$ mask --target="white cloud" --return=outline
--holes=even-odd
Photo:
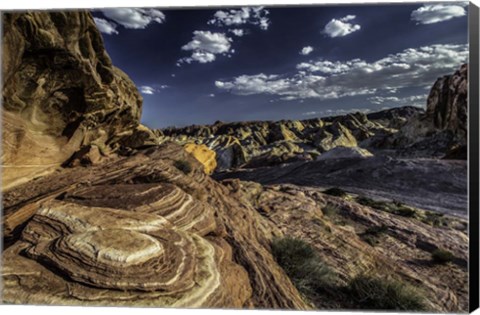
[[[245,35],[245,31],[242,29],[230,29],[232,30],[228,30],[236,36],[239,37],[241,37]]]
[[[388,105],[391,107],[405,106],[410,105],[408,106],[424,107],[426,104],[427,94],[423,95],[414,95],[405,97],[379,96],[374,96],[367,99],[373,104],[378,105]]]
[[[144,94],[151,95],[155,94],[156,90],[152,87],[148,86],[140,86],[139,88],[141,93]]]
[[[155,94],[161,90],[169,88],[169,86],[167,85],[161,85],[149,86],[143,85],[145,86],[140,86],[139,89],[142,94],[151,95]]]
[[[180,59],[177,64],[197,62],[202,63],[208,63],[214,61],[217,54],[226,55],[234,52],[231,48],[232,39],[228,37],[223,33],[213,33],[209,31],[194,31],[194,35],[191,41],[182,47],[183,50],[192,52],[191,56]]]
[[[465,16],[467,11],[462,7],[463,3],[458,4],[428,4],[421,7],[411,13],[411,19],[419,24],[431,24],[449,20],[453,18],[458,17]]]
[[[108,18],[120,24],[126,28],[133,29],[143,29],[151,23],[155,22],[158,23],[163,23],[165,20],[165,15],[160,11],[156,9],[130,8],[113,8],[109,9],[105,9],[101,10],[104,15]]]
[[[208,24],[214,24],[220,26],[227,26],[248,24],[255,25],[259,26],[262,30],[267,30],[270,24],[270,21],[268,17],[269,11],[264,9],[263,7],[244,7],[237,10],[234,9],[226,11],[221,10],[216,12],[214,15],[214,18],[209,21],[208,20]]]
[[[212,93],[208,95],[210,96],[208,97],[214,98],[215,96],[216,95]]]
[[[330,109],[319,111],[313,111],[302,113],[303,116],[331,116],[344,115],[350,113],[355,113],[360,112],[365,114],[371,112],[371,109],[367,108],[352,108],[350,109]]]
[[[349,15],[339,19],[333,19],[328,23],[327,23],[322,32],[323,33],[332,38],[337,37],[342,37],[352,33],[361,29],[361,26],[358,24],[347,23],[357,17],[353,15]]]
[[[468,60],[468,45],[434,45],[407,49],[403,51],[372,62],[356,59],[345,61],[334,61],[322,60],[305,62],[297,65],[297,72],[292,74],[275,74],[271,75],[262,73],[254,75],[243,75],[227,80],[217,80],[215,84],[217,88],[229,91],[234,94],[241,95],[266,94],[279,96],[284,100],[292,100],[310,98],[323,99],[336,99],[349,96],[366,95],[381,93],[386,94],[401,88],[431,86],[438,77],[451,73]]]
[[[104,33],[109,35],[114,34],[118,34],[118,32],[116,29],[117,25],[114,23],[101,18],[94,17],[94,21],[98,29],[101,33]]]
[[[309,55],[312,51],[313,53],[314,48],[310,46],[306,46],[305,48],[304,46],[300,52],[301,55]]]

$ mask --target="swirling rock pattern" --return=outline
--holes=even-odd
[[[205,306],[212,302],[210,295],[214,295],[217,290],[225,290],[234,283],[227,284],[222,280],[219,266],[227,255],[223,254],[223,249],[196,234],[176,228],[168,219],[156,214],[98,207],[89,207],[73,203],[53,200],[42,205],[23,232],[22,239],[32,245],[26,248],[27,256],[42,263],[50,272],[40,272],[42,281],[48,281],[54,271],[67,276],[84,296],[82,303],[106,304],[116,302],[124,303],[126,299],[136,305],[144,305],[173,306]],[[18,291],[28,295],[26,302],[41,303],[57,300],[56,287],[52,293],[54,299],[41,300],[50,292],[44,291],[40,296],[22,288],[15,290],[5,290],[5,300],[17,300]],[[105,288],[108,292],[101,300],[95,292]],[[230,263],[224,272],[231,272],[240,268]],[[75,300],[63,298],[61,303],[76,304]],[[7,256],[6,265],[11,269],[15,269]],[[127,291],[133,291],[132,296],[127,296]],[[248,286],[243,295],[248,296]],[[25,246],[21,241],[17,246]],[[108,302],[103,301],[108,296]],[[134,296],[137,301],[131,301]],[[124,291],[119,294],[116,290]],[[162,199],[162,195],[156,197]]]
[[[204,173],[202,164],[178,145],[165,144],[155,148],[140,151],[129,157],[119,157],[106,164],[69,168],[9,190],[4,197],[6,218],[16,218],[17,228],[12,228],[3,257],[3,301],[10,303],[59,304],[66,305],[110,305],[182,307],[287,308],[308,309],[298,292],[270,254],[270,238],[281,233],[272,224],[262,218],[254,209]],[[194,168],[188,176],[174,166],[177,159],[187,160]],[[29,204],[34,204],[32,217],[28,218]],[[22,219],[28,223],[22,227]]]

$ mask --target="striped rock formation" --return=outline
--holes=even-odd
[[[224,186],[214,181],[204,173],[202,164],[180,146],[172,144],[164,144],[159,147],[141,151],[131,157],[118,157],[110,163],[85,167],[67,168],[10,190],[4,194],[6,246],[3,256],[3,300],[8,303],[58,304],[65,305],[109,305],[175,307],[289,308],[302,309],[308,308],[293,285],[271,255],[269,246],[271,237],[282,234],[277,228],[259,215],[254,208],[235,196]],[[180,160],[191,165],[192,172],[186,174],[174,165]]]

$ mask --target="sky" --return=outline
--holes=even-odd
[[[102,34],[106,48],[115,66],[127,73],[144,97],[142,123],[152,128],[177,127],[195,124],[211,124],[219,120],[225,122],[258,120],[305,119],[343,114],[356,111],[371,112],[394,107],[409,105],[424,107],[430,88],[438,77],[452,73],[468,60],[468,7],[466,2],[445,2],[441,3],[412,3],[381,5],[347,5],[271,7],[234,7],[183,9],[141,8],[118,8],[92,11],[96,24]]]

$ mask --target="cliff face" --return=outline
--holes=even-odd
[[[29,12],[3,14],[3,49],[2,53],[3,99],[2,117],[3,123],[2,147],[3,183],[4,189],[31,178],[64,162],[83,145],[96,145],[103,154],[110,149],[108,145],[115,141],[118,134],[131,132],[138,125],[141,114],[142,98],[135,86],[125,73],[113,66],[109,57],[104,48],[102,38],[90,14],[83,12]]]
[[[468,80],[468,65],[464,64],[452,75],[448,75],[438,79],[433,86],[427,100],[427,110],[426,115],[432,122],[435,128],[442,130],[451,130],[460,141],[466,141],[467,133],[467,114],[468,110],[467,106]]]
[[[461,159],[466,160],[467,152],[467,134],[468,126],[467,122],[468,112],[468,65],[464,64],[457,71],[452,74],[438,78],[431,88],[427,101],[427,109],[424,115],[420,115],[414,119],[409,120],[405,125],[400,128],[398,133],[386,140],[387,146],[398,150],[401,155],[409,157],[431,157],[451,159]]]

